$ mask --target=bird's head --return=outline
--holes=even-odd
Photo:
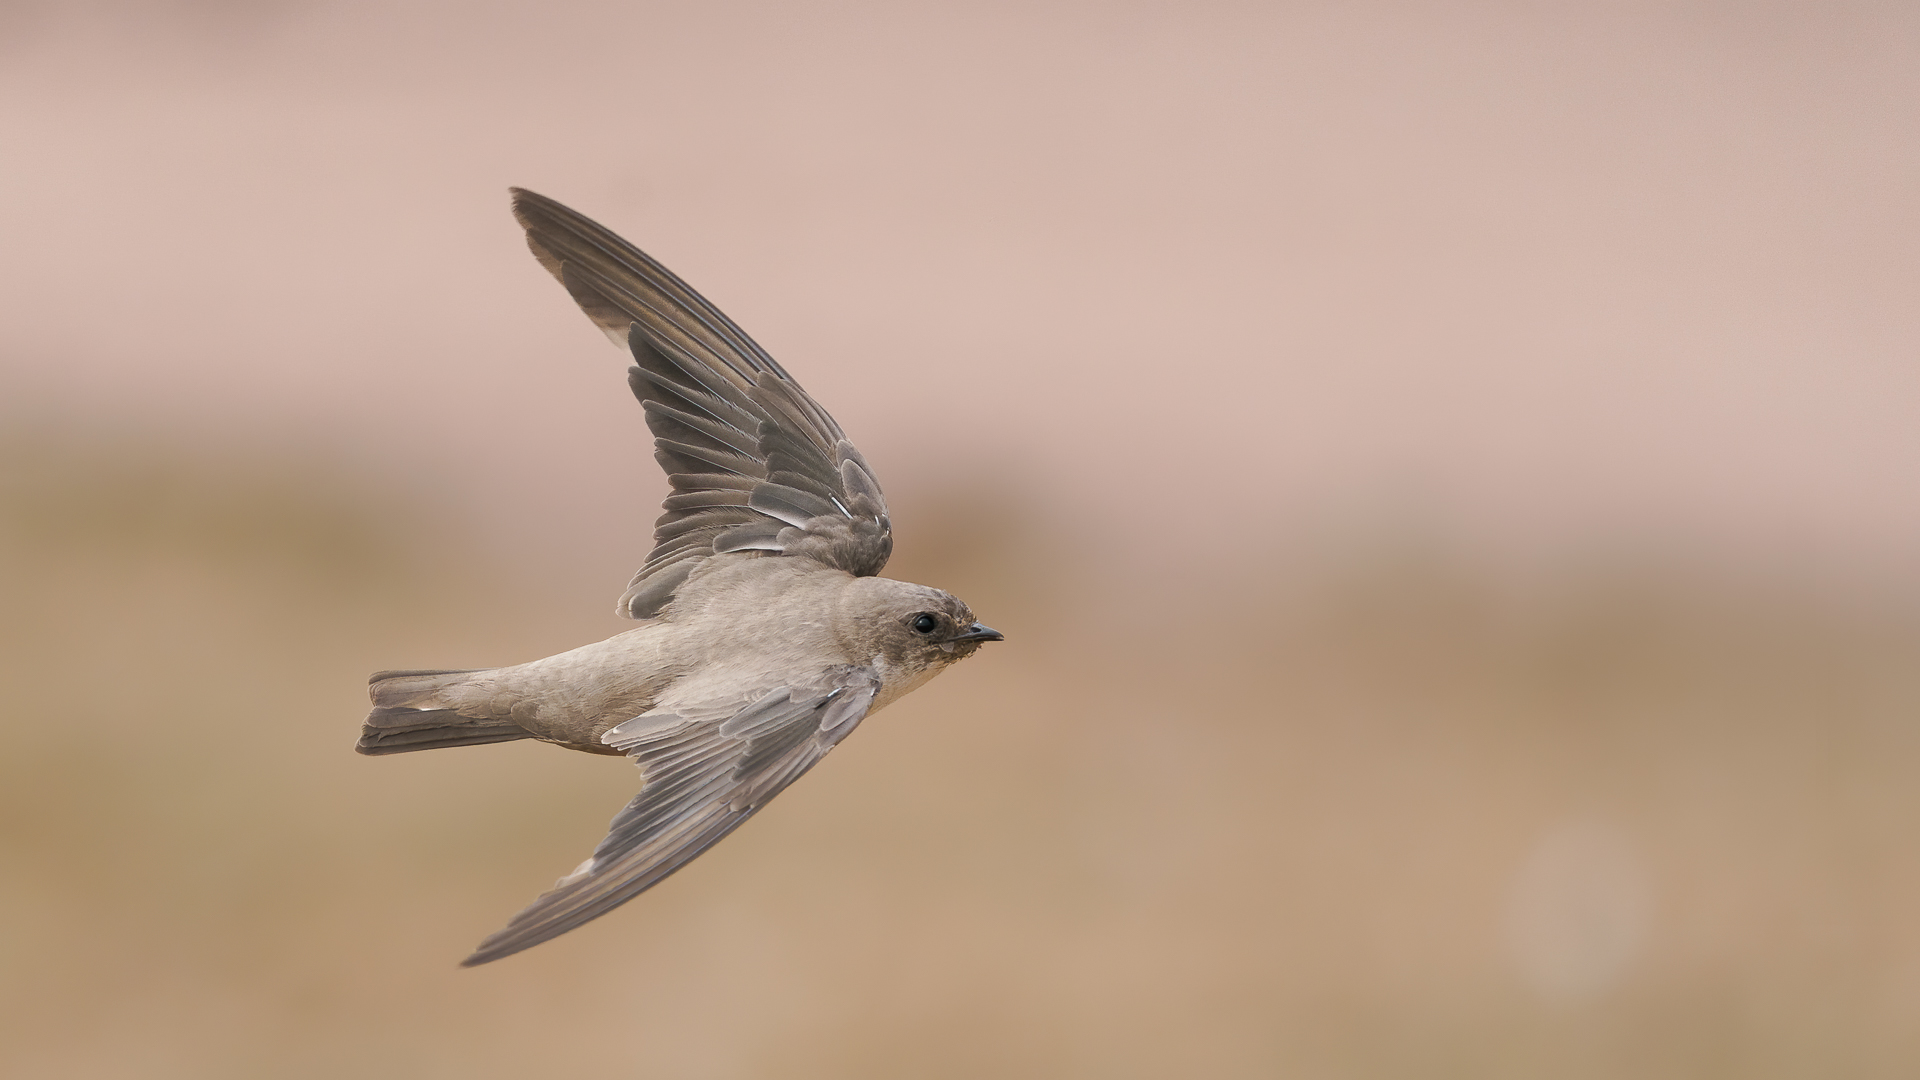
[[[881,578],[864,578],[849,597],[851,610],[843,610],[843,622],[855,635],[854,652],[883,661],[889,672],[909,676],[928,675],[974,653],[984,642],[1005,640],[1002,634],[979,622],[966,604],[943,590]]]

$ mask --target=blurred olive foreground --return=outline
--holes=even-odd
[[[626,766],[526,743],[369,761],[350,752],[373,668],[519,662],[619,630],[607,609],[619,585],[560,598],[527,567],[501,568],[418,505],[312,466],[12,444],[0,493],[6,751],[0,758],[0,1074],[24,1077],[163,1076],[1162,1077],[1910,1077],[1920,1065],[1920,687],[1914,619],[1777,588],[1716,588],[1657,564],[1517,588],[1418,549],[1274,569],[1250,588],[1211,578],[1183,599],[1081,568],[1061,531],[987,495],[901,492],[899,575],[954,588],[1011,639],[876,720],[760,818],[664,886],[583,931],[492,967],[456,970],[464,951],[587,853],[635,779]],[[946,542],[942,514],[974,521],[968,545]]]

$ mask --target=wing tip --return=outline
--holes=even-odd
[[[472,953],[461,961],[458,966],[462,968],[476,967],[505,958],[544,942],[556,935],[544,934],[529,935],[522,933],[516,933],[514,927],[510,926],[482,940]]]
[[[525,216],[529,208],[554,203],[551,199],[525,188],[511,185],[508,189],[511,210],[514,215],[523,225],[527,224]]]
[[[482,941],[469,955],[459,962],[459,967],[464,968],[477,967],[509,955],[516,950],[500,950],[495,941],[500,935],[496,934]]]

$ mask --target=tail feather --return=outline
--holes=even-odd
[[[445,707],[438,697],[440,691],[467,681],[470,676],[487,669],[381,671],[371,677],[369,693],[375,707],[367,717],[356,749],[359,753],[374,756],[456,746],[475,745],[531,738],[531,733],[501,717],[473,716]]]
[[[374,756],[439,748],[519,740],[531,737],[525,730],[509,722],[473,720],[450,710],[375,709],[368,717],[356,749],[359,753]]]

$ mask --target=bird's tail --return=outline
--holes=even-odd
[[[451,708],[442,692],[465,683],[488,668],[471,670],[409,670],[376,672],[370,679],[369,693],[374,707],[365,721],[356,750],[365,755],[383,755],[446,747],[510,741],[532,737],[530,733],[510,721],[497,717],[471,717]]]

